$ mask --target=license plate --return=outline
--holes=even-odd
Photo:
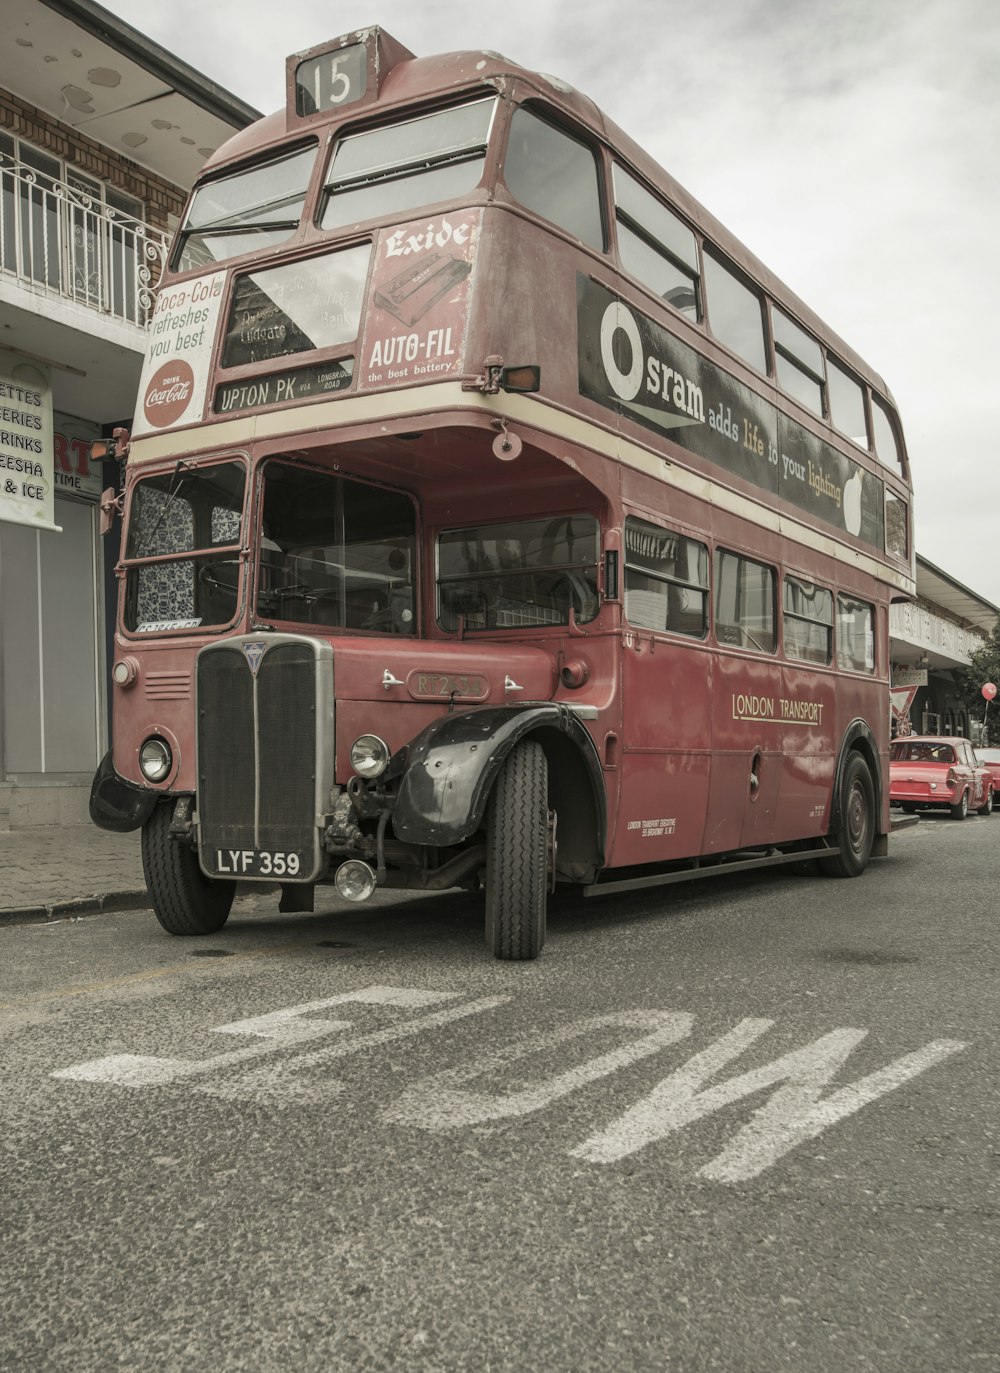
[[[216,849],[215,854],[215,871],[219,876],[248,877],[258,877],[276,879],[298,877],[308,872],[312,863],[312,856],[298,851],[273,851]]]

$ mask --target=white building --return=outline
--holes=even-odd
[[[90,0],[4,0],[4,41],[0,46],[0,826],[86,819],[90,782],[108,741],[106,680],[114,599],[117,528],[105,547],[98,533],[99,492],[117,476],[114,463],[93,471],[89,462],[90,441],[130,421],[141,367],[144,334],[169,232],[208,153],[260,115]]]

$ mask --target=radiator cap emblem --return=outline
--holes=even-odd
[[[242,645],[244,653],[253,676],[256,678],[260,664],[267,649],[267,644],[262,641],[246,642]]]

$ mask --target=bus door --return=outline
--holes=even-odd
[[[831,671],[833,664],[833,597],[831,591],[786,574],[783,585],[782,620],[784,667],[781,709],[785,759],[778,826],[782,835],[824,836],[830,826],[829,801],[839,740],[835,738],[835,678]]]
[[[707,815],[705,852],[721,852],[773,842],[782,776],[781,666],[773,656],[777,648],[774,590],[776,577],[772,568],[721,548],[715,553],[715,636],[718,646],[715,659],[712,706],[712,773]]]
[[[667,861],[701,853],[710,773],[712,655],[708,645],[708,552],[704,544],[630,516],[625,520],[625,565],[622,685],[622,776],[613,864],[624,865]]]

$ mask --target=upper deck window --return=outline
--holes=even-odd
[[[887,409],[879,399],[872,395],[872,413],[875,453],[879,460],[888,467],[901,471],[902,463],[894,425]]]
[[[696,322],[700,317],[699,276],[696,241],[693,231],[618,164],[613,165],[613,174],[619,254],[624,269],[650,288],[675,309]]]
[[[777,380],[782,389],[818,416],[823,416],[824,368],[822,351],[818,343],[776,307],[772,307],[772,316]]]
[[[344,137],[336,146],[327,178],[320,227],[328,229],[394,214],[470,193],[479,183],[483,170],[487,145],[497,102],[493,97]]]
[[[861,447],[868,449],[867,427],[865,417],[864,393],[861,385],[843,370],[832,357],[828,359],[827,371],[831,421],[836,429]]]
[[[759,295],[707,251],[704,256],[707,313],[712,334],[758,371],[766,375],[767,367],[763,327],[762,305]]]
[[[522,205],[562,228],[592,247],[603,250],[605,246],[596,158],[591,148],[522,106],[516,110],[512,118],[503,170],[504,179],[510,191]]]
[[[196,190],[181,231],[175,268],[181,272],[282,243],[288,239],[298,226],[316,151],[314,143],[306,148],[224,178],[205,183]]]

